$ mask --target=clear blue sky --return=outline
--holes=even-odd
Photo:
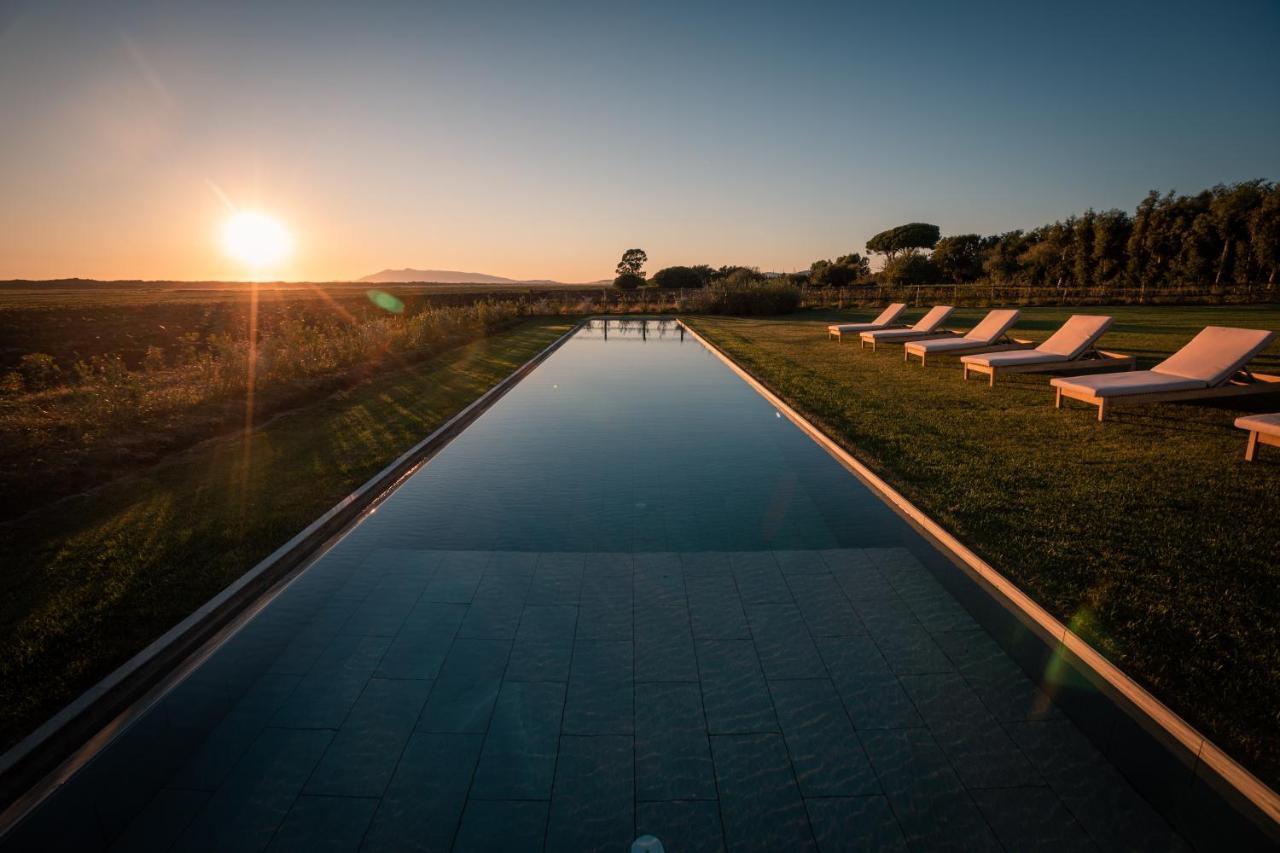
[[[501,275],[586,280],[608,276],[623,248],[645,247],[654,267],[676,263],[745,263],[783,271],[856,249],[874,232],[910,219],[936,222],[946,234],[1033,226],[1089,208],[1133,207],[1149,188],[1195,190],[1218,183],[1280,174],[1280,2],[1208,3],[875,3],[696,4],[512,3],[6,3],[0,0],[0,277],[236,277],[215,236],[231,205],[261,209],[283,220],[296,236],[296,252],[281,277],[331,280],[402,266],[477,270]]]

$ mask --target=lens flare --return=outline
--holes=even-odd
[[[253,268],[271,267],[284,261],[290,255],[293,245],[292,237],[284,226],[275,219],[257,211],[241,211],[232,216],[224,225],[222,235],[224,249],[229,256]]]
[[[403,313],[404,309],[403,302],[391,294],[380,290],[373,289],[366,292],[366,296],[372,303],[386,311],[397,314]]]

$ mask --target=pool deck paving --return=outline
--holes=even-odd
[[[637,835],[654,834],[671,852],[724,850],[1171,850],[1185,846],[1174,831],[922,564],[906,549],[660,553],[541,553],[385,549],[345,557],[341,545],[298,578],[0,843],[5,849],[250,850],[626,851]]]

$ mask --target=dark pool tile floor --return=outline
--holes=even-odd
[[[605,554],[383,550],[345,560],[340,549],[307,571],[6,839],[4,849],[221,850],[626,850],[637,834],[654,834],[671,850],[1176,850],[1180,838],[907,550],[888,548],[859,550]]]

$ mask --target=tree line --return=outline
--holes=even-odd
[[[985,278],[996,282],[1069,288],[1113,288],[1198,287],[1261,283],[1273,290],[1280,265],[1280,186],[1259,179],[1230,185],[1219,185],[1191,196],[1151,191],[1131,215],[1123,210],[1091,211],[1027,231],[1016,230],[993,236],[959,235],[939,240],[929,257],[934,280],[961,283]]]
[[[1221,184],[1191,195],[1150,191],[1131,214],[1123,210],[1089,211],[1029,230],[1018,229],[995,235],[961,234],[942,237],[938,226],[927,223],[908,223],[876,234],[865,245],[866,251],[883,257],[884,267],[873,275],[868,258],[857,252],[813,262],[808,270],[786,275],[793,284],[829,287],[876,281],[894,284],[973,283],[1101,289],[1196,288],[1263,283],[1273,291],[1280,266],[1280,185],[1259,179],[1230,184]],[[654,274],[651,284],[668,288],[695,288],[732,281],[761,280],[767,275],[752,267],[699,265],[690,267],[668,267]],[[645,287],[644,252],[635,248],[624,254],[615,283],[620,288]]]
[[[737,265],[723,265],[719,267],[703,264],[691,266],[670,266],[657,271],[650,280],[642,267],[647,261],[647,253],[642,249],[629,249],[624,252],[615,272],[614,286],[619,289],[628,290],[649,286],[667,289],[697,289],[712,286],[730,287],[758,283],[770,277],[757,268]]]

